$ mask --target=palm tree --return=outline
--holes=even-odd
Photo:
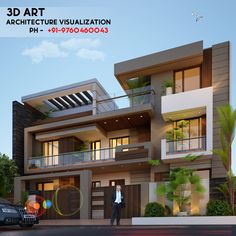
[[[220,135],[221,149],[214,150],[214,153],[220,157],[222,161],[224,167],[226,171],[226,179],[228,187],[229,196],[230,202],[232,208],[232,212],[234,215],[234,208],[235,202],[234,195],[236,188],[236,182],[235,177],[232,170],[232,144],[235,136],[236,124],[236,108],[235,110],[228,104],[220,107],[219,106],[217,110],[219,119],[220,129]]]

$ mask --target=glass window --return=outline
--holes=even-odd
[[[44,183],[39,183],[37,186],[37,190],[40,191],[50,191],[54,190],[54,183],[52,182],[46,182]]]
[[[201,88],[200,87],[200,83],[201,75],[200,77],[201,72],[200,67],[196,67],[194,68],[186,69],[179,71],[175,72],[175,76],[174,74],[175,80],[175,93],[179,93],[181,92],[188,91]]]
[[[57,141],[52,141],[44,142],[43,145],[43,156],[47,157],[46,158],[45,165],[58,165],[59,146],[59,142],[56,140]]]
[[[101,181],[93,181],[92,184],[93,189],[94,188],[101,187]]]
[[[197,68],[189,69],[184,71],[184,91],[188,91],[196,89],[199,89],[200,87],[200,69],[199,67]]]
[[[183,140],[177,140],[175,143],[176,147],[176,151],[184,151],[198,149],[205,147],[204,142],[205,144],[205,137],[201,137],[205,135],[205,129],[206,129],[204,121],[204,117],[200,117],[198,118],[188,119],[184,121],[188,121],[186,126],[179,129],[183,132],[183,136],[184,134]],[[176,121],[173,123],[173,127],[179,127],[179,124],[183,121]]]
[[[129,143],[129,137],[117,137],[119,138],[114,138],[110,139],[110,148],[114,148],[114,149],[111,150],[112,153],[111,154],[113,158],[115,157],[115,147],[123,145],[128,145]],[[122,150],[125,151],[127,150]]]
[[[121,137],[117,138],[114,138],[110,139],[110,147],[113,148],[114,148],[121,145],[128,145],[129,143],[129,137]]]
[[[95,141],[91,143],[92,156],[92,160],[100,160],[101,158],[101,149],[100,151],[101,147],[101,141]]]
[[[178,93],[183,91],[183,75],[182,77],[183,72],[181,71],[177,72],[175,74],[175,92]]]

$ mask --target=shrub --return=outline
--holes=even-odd
[[[210,200],[207,205],[207,213],[205,213],[209,216],[226,216],[231,215],[231,208],[229,204],[225,201],[221,200]]]
[[[152,203],[148,203],[145,208],[145,212],[144,216],[147,217],[154,217],[163,216],[165,215],[165,211],[164,207],[160,204],[156,202],[150,202]]]

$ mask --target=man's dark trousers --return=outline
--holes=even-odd
[[[121,224],[120,223],[120,219],[121,209],[122,204],[120,203],[115,203],[114,201],[112,211],[111,224],[112,225],[113,225],[115,218],[116,220],[117,225]]]

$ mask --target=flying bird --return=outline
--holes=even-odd
[[[192,15],[195,19],[195,22],[197,22],[203,18],[203,16],[198,14],[199,13],[193,12],[192,11]]]

